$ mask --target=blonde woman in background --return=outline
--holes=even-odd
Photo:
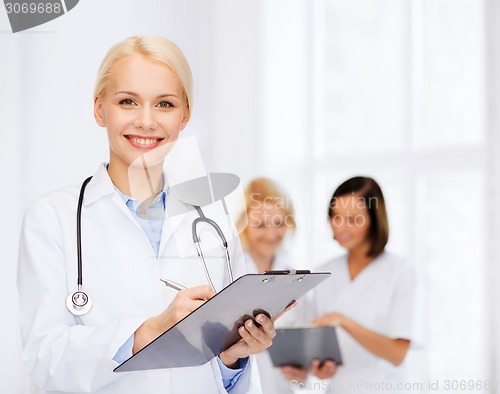
[[[286,237],[294,232],[296,227],[293,205],[288,195],[274,182],[265,178],[258,178],[251,181],[245,189],[246,210],[240,218],[240,224],[245,222],[245,215],[247,220],[247,225],[240,237],[244,252],[247,273],[261,273],[265,271],[289,269],[294,268],[283,247]],[[257,362],[264,394],[292,393],[289,381],[281,374],[279,369],[274,367],[267,351],[257,356]],[[283,326],[295,319],[294,316],[295,310],[293,310],[279,320],[279,325]]]
[[[251,181],[245,190],[247,226],[240,235],[241,240],[245,254],[246,268],[249,273],[260,273],[271,270],[290,269],[290,261],[283,250],[282,245],[287,233],[294,232],[296,227],[293,206],[291,200],[281,188],[274,182],[265,178],[258,178]]]

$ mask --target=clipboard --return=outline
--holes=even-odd
[[[332,360],[337,364],[342,365],[342,358],[339,346],[335,327],[308,326],[306,327],[293,327],[276,329],[277,333],[272,345],[268,350],[274,366],[278,367],[286,365],[290,365],[303,368],[309,368],[312,360],[317,359],[323,361],[327,359]]]
[[[241,339],[237,329],[249,318],[255,317],[261,312],[273,318],[292,302],[299,299],[330,276],[330,272],[314,273],[293,270],[289,271],[272,271],[261,274],[249,274],[241,276],[138,352],[113,370],[119,372],[198,366],[207,363],[223,351]]]

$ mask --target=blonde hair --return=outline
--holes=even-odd
[[[244,211],[240,213],[237,222],[237,228],[245,227],[243,223],[247,223],[247,217],[251,209],[257,204],[265,204],[270,202],[280,206],[286,214],[286,222],[293,232],[296,228],[293,204],[290,198],[279,185],[267,178],[256,178],[248,184],[244,192],[246,206]],[[248,225],[240,234],[240,239],[244,250],[247,251],[249,249],[247,234]]]
[[[193,105],[193,89],[192,74],[188,63],[183,53],[177,45],[164,37],[152,35],[144,35],[140,36],[132,36],[116,44],[109,49],[102,62],[99,69],[94,90],[94,97],[104,97],[112,73],[112,69],[117,62],[126,57],[138,54],[151,61],[163,64],[170,68],[178,80],[184,92],[185,96],[186,105],[190,113]]]

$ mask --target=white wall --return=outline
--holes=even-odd
[[[498,244],[500,237],[500,210],[498,202],[500,201],[500,107],[500,48],[498,40],[500,36],[500,26],[498,22],[500,17],[500,3],[495,1],[488,1],[486,5],[487,37],[486,51],[488,64],[487,70],[488,76],[487,116],[488,134],[490,142],[488,156],[489,161],[488,165],[489,169],[487,183],[489,192],[486,198],[487,209],[488,237],[487,241],[490,246],[487,255],[487,259],[492,262],[487,284],[489,295],[489,306],[493,312],[491,316],[490,336],[493,356],[491,360],[491,376],[500,377],[500,286],[497,286],[500,282],[500,255]],[[496,392],[500,392],[499,386]]]

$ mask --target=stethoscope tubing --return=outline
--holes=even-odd
[[[77,276],[77,286],[80,291],[83,284],[83,279],[82,270],[83,272],[82,263],[82,253],[81,238],[82,240],[81,231],[81,214],[85,189],[87,185],[93,177],[88,177],[83,183],[81,187],[78,201],[77,212],[77,267],[78,271]]]
[[[228,247],[228,243],[220,227],[216,222],[211,219],[207,218],[202,211],[201,207],[194,205],[194,207],[198,213],[199,217],[195,219],[192,224],[192,237],[196,247],[197,252],[203,264],[206,276],[213,290],[216,291],[215,287],[211,278],[202,250],[199,237],[197,231],[197,225],[202,222],[204,222],[212,226],[216,231],[221,239],[225,254],[227,269],[229,276],[230,284],[234,281],[232,269]]]
[[[86,293],[82,291],[83,281],[82,245],[81,222],[82,210],[85,190],[92,177],[88,177],[83,183],[80,189],[77,208],[77,232],[77,291],[70,294],[66,301],[67,308],[73,315],[78,316],[88,313],[92,307],[92,303],[91,299]],[[214,228],[222,241],[222,245],[225,251],[225,256],[230,283],[234,282],[228,247],[228,243],[221,229],[217,223],[211,219],[207,218],[199,206],[193,205],[200,216],[192,222],[192,235],[198,255],[202,262],[206,276],[213,290],[216,291],[207,266],[200,243],[200,241],[197,230],[197,225],[203,221]]]
[[[77,290],[74,292],[69,294],[66,300],[66,307],[74,316],[80,316],[89,312],[92,308],[93,304],[91,299],[82,289],[83,282],[82,263],[81,230],[81,217],[83,202],[85,188],[92,178],[93,177],[88,177],[83,183],[80,189],[80,191],[77,208],[77,262]]]

